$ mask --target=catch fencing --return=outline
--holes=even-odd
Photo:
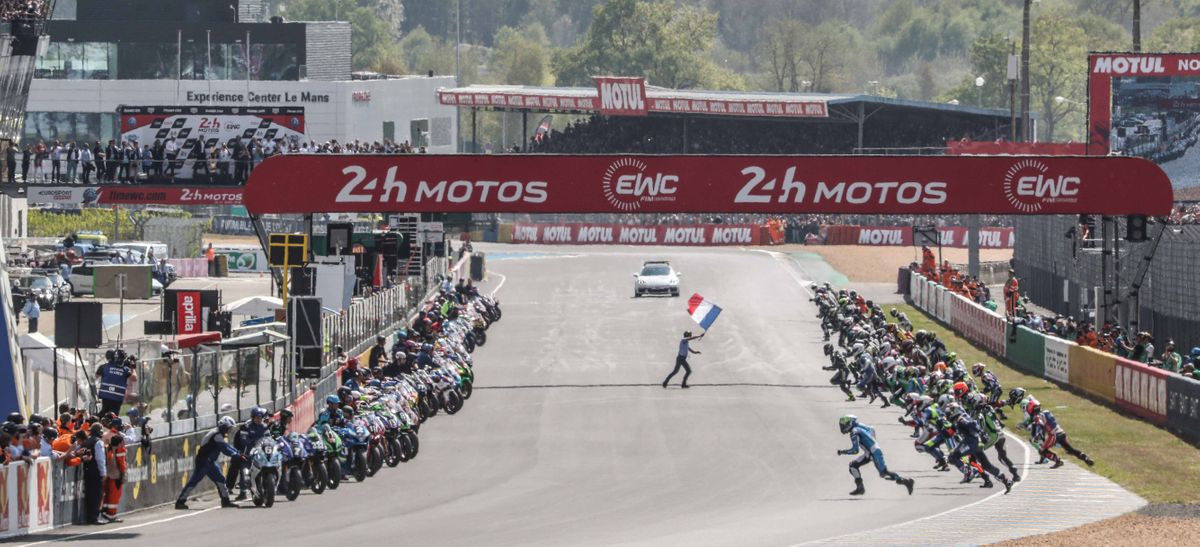
[[[912,271],[908,287],[908,296],[913,305],[949,325],[951,329],[1017,369],[1052,381],[1170,430],[1191,442],[1200,442],[1200,381],[1103,352],[1014,324],[988,309],[973,303]],[[948,310],[944,304],[948,294],[952,302]]]
[[[1143,330],[1153,333],[1158,344],[1171,337],[1181,349],[1200,346],[1200,292],[1195,289],[1196,272],[1200,271],[1200,225],[1173,225],[1164,233],[1136,299],[1131,296],[1131,283],[1149,248],[1150,242],[1132,243],[1124,241],[1124,218],[1117,222],[1121,239],[1118,252],[1119,269],[1110,262],[1107,273],[1109,286],[1120,286],[1109,301],[1121,299],[1116,308],[1122,323],[1136,331]],[[1016,240],[1020,242],[1014,249],[1013,266],[1020,280],[1022,293],[1038,305],[1064,316],[1085,317],[1098,305],[1094,289],[1105,286],[1100,243],[1088,244],[1067,236],[1070,230],[1079,230],[1078,217],[1052,216],[1020,216],[1015,219]],[[1151,235],[1158,229],[1151,224]],[[1088,237],[1099,238],[1097,233]]]

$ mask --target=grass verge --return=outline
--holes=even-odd
[[[1200,501],[1200,450],[1163,429],[1068,391],[1047,380],[1026,374],[1004,364],[943,326],[931,317],[910,306],[897,306],[905,311],[916,329],[925,329],[935,333],[969,366],[976,362],[984,362],[998,377],[1006,391],[1014,387],[1023,387],[1040,401],[1043,407],[1052,411],[1070,436],[1072,444],[1097,461],[1093,471],[1117,483],[1153,503],[1196,503]],[[1007,424],[1018,434],[1016,415],[1015,408]]]

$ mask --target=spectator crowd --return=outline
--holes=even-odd
[[[69,468],[80,468],[83,487],[85,523],[121,522],[117,515],[127,471],[126,450],[140,446],[149,450],[153,428],[148,423],[145,404],[126,404],[126,385],[133,380],[137,357],[125,355],[122,350],[109,350],[107,361],[98,368],[96,375],[99,385],[98,399],[101,404],[99,414],[61,402],[57,408],[57,416],[23,415],[18,412],[10,413],[0,427],[0,464],[23,463],[29,465],[42,456]],[[123,418],[119,415],[122,406],[129,406]]]
[[[37,19],[43,19],[48,16],[49,4],[46,0],[0,0],[0,21],[7,21],[32,18]]]
[[[19,155],[12,146],[6,150],[9,182],[94,183],[174,182],[183,179],[181,172],[190,167],[189,181],[197,183],[243,184],[256,166],[269,157],[288,154],[393,154],[426,153],[425,146],[413,147],[408,141],[394,142],[390,140],[341,142],[333,139],[324,143],[255,138],[247,140],[235,139],[205,147],[195,146],[188,150],[180,139],[159,140],[139,146],[137,142],[109,140],[104,145],[100,142],[39,141],[35,144],[26,144]]]
[[[1039,313],[1030,307],[1028,298],[1020,296],[1015,287],[1015,277],[1009,280],[1014,285],[1012,306],[1008,315],[1013,322],[1045,335],[1072,341],[1081,346],[1089,347],[1127,359],[1163,369],[1167,371],[1200,380],[1200,347],[1194,347],[1183,353],[1172,338],[1165,339],[1160,352],[1153,336],[1148,330],[1135,332],[1105,320],[1098,329],[1093,321],[1060,314],[1048,315]]]

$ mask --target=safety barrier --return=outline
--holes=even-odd
[[[203,258],[169,258],[167,263],[175,267],[177,277],[185,278],[200,278],[209,277],[209,273],[207,260]]]
[[[1149,422],[1164,426],[1188,440],[1200,443],[1200,381],[1136,362],[1007,322],[1004,318],[912,272],[908,284],[908,297],[914,305],[949,325],[951,329],[1024,372],[1053,381],[1135,415]],[[949,308],[943,303],[947,296],[950,300]]]
[[[51,528],[55,524],[54,514],[55,506],[52,495],[54,491],[52,463],[49,458],[40,458],[30,463],[20,462],[0,466],[0,537],[13,536]]]

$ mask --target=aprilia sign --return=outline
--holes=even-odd
[[[599,111],[605,115],[642,116],[647,115],[647,105],[645,83],[642,77],[594,77],[599,92],[600,106]]]
[[[288,155],[269,158],[254,170],[245,190],[245,205],[252,214],[285,214],[327,212],[377,212],[670,213],[749,213],[944,214],[967,213],[1002,214],[1168,214],[1172,203],[1171,185],[1159,167],[1144,159],[1127,157],[1022,157],[959,156],[951,157],[816,156],[410,155]]]
[[[176,330],[177,334],[197,334],[203,332],[203,328],[201,318],[201,308],[200,293],[197,291],[182,291],[177,293],[177,302],[176,311],[177,315]]]

